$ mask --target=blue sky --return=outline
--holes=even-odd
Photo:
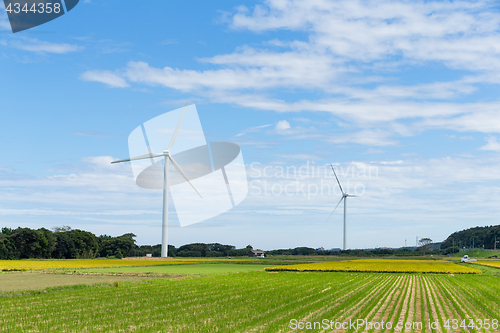
[[[348,201],[348,248],[392,246],[414,245],[416,236],[441,241],[454,231],[471,227],[498,224],[500,191],[500,119],[498,91],[500,80],[500,13],[494,1],[290,1],[236,2],[216,1],[192,3],[152,0],[145,3],[84,0],[68,14],[35,28],[12,35],[3,4],[0,8],[0,110],[2,129],[0,136],[0,220],[2,226],[40,228],[67,225],[101,234],[136,233],[139,245],[160,243],[161,192],[137,188],[129,165],[111,165],[110,160],[128,157],[127,136],[140,124],[160,114],[183,106],[187,100],[196,105],[207,140],[239,143],[248,169],[249,195],[244,202],[227,213],[190,227],[179,228],[172,208],[173,222],[169,239],[176,246],[193,242],[216,242],[267,249],[303,246],[332,248],[342,246],[342,212],[338,210],[327,223],[326,219],[341,196],[330,173],[315,173],[313,167],[333,163],[339,168],[341,182],[361,196]],[[283,175],[279,171],[303,168],[309,173]],[[277,191],[290,184],[297,190],[286,193]],[[330,185],[330,193],[314,191],[322,186]]]

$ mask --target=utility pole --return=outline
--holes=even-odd
[[[418,236],[416,236],[416,247],[418,247]]]
[[[496,252],[496,247],[497,241],[495,236],[494,249],[495,254]]]
[[[405,249],[407,246],[407,240],[405,238]]]
[[[472,251],[473,254],[473,258],[474,256],[474,246],[475,248],[474,243],[474,238],[472,238],[473,244],[473,248],[472,246],[473,253]]]

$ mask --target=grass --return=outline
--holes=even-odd
[[[211,274],[216,274],[233,273],[263,270],[267,265],[246,264],[233,264],[229,263],[219,264],[202,264],[184,265],[152,266],[153,267],[128,267],[106,268],[98,268],[88,269],[89,272],[106,273],[159,273],[166,274],[164,273],[173,274],[200,274],[204,275]]]
[[[52,293],[5,298],[0,298],[0,331],[11,332],[39,331],[44,332],[135,332],[264,332],[293,331],[293,321],[307,323],[321,322],[324,318],[340,323],[353,319],[362,318],[373,323],[382,321],[395,323],[407,321],[423,322],[423,328],[412,332],[432,332],[426,325],[430,321],[437,321],[443,325],[450,319],[497,319],[500,312],[500,287],[497,277],[488,275],[392,274],[337,272],[326,273],[302,272],[270,272],[256,271],[236,274],[211,275],[187,279],[157,279],[115,286],[93,286],[84,288],[66,289]],[[376,332],[381,330],[367,329],[363,327],[347,332]],[[472,330],[488,332],[499,330]],[[451,332],[461,330],[446,329]]]
[[[468,250],[459,252],[452,255],[454,257],[462,257],[465,255],[467,255],[472,258],[487,258],[496,255],[500,257],[500,250],[495,251],[497,252],[478,249],[473,250]]]
[[[467,274],[481,274],[480,270],[446,261],[428,260],[412,260],[365,259],[365,260],[346,261],[315,263],[291,265],[269,267],[265,269],[268,271],[316,271],[331,272],[335,271],[356,272],[375,272],[396,273],[400,272],[409,273],[424,273]]]

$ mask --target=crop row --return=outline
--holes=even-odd
[[[267,267],[266,271],[316,271],[331,272],[335,271],[356,272],[413,273],[433,273],[456,274],[481,274],[481,271],[470,267],[461,266],[451,262],[435,260],[395,260],[373,259],[364,260],[342,261],[302,264]]]
[[[342,323],[363,320],[367,323],[390,322],[394,328],[381,331],[394,333],[397,323],[422,323],[422,327],[413,327],[405,332],[482,332],[497,331],[491,325],[500,312],[500,287],[495,276],[466,275],[339,273],[287,272],[251,272],[176,280],[161,279],[135,284],[124,284],[117,287],[97,287],[29,296],[0,298],[0,331],[10,332],[47,331],[68,332],[124,332],[141,331],[174,332],[276,332],[296,331],[294,325],[313,323]],[[471,320],[489,319],[490,330],[467,327],[455,329],[446,326],[466,319],[468,325]],[[376,326],[368,327],[363,326],[346,330],[352,332],[379,332]],[[437,323],[440,328],[436,330],[428,327],[429,323]],[[329,328],[314,331],[333,331]]]

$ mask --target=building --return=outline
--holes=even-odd
[[[250,252],[249,250],[248,256],[251,257],[263,258],[265,257],[265,253],[264,251],[256,250],[251,250]]]

